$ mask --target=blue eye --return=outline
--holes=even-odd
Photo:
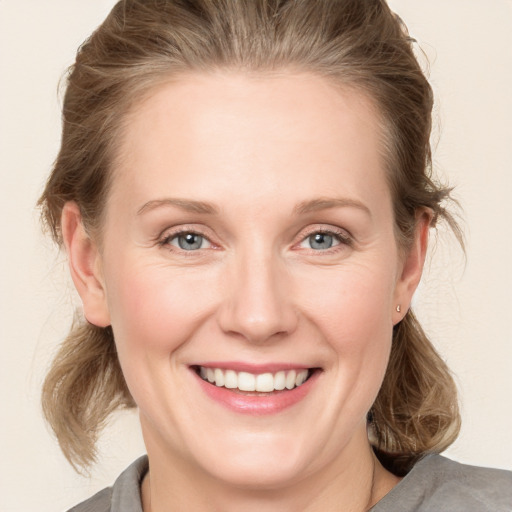
[[[210,247],[211,246],[210,242],[206,238],[199,234],[191,232],[187,232],[185,233],[181,233],[167,239],[167,243],[173,246],[178,247],[183,250],[188,251],[193,251]]]
[[[300,247],[308,249],[312,249],[316,251],[323,251],[328,250],[342,243],[342,237],[335,233],[325,232],[319,231],[312,234],[308,236],[301,242]]]
[[[316,233],[308,237],[309,243],[311,248],[317,250],[325,250],[330,248],[339,243],[332,235],[325,233]]]

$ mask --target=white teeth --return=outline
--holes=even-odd
[[[307,377],[307,373],[306,373],[302,371],[297,373],[295,384],[297,387],[302,385],[305,381]]]
[[[256,380],[256,391],[261,392],[270,392],[274,391],[274,376],[270,373],[266,373],[264,374],[257,375]]]
[[[274,379],[274,388],[277,390],[284,390],[286,386],[286,374],[284,371],[280,371],[275,374]]]
[[[256,387],[256,380],[255,376],[249,373],[245,372],[240,372],[238,375],[238,388],[242,391],[255,391]]]
[[[286,379],[286,388],[290,390],[294,388],[295,386],[296,378],[296,374],[295,370],[292,370],[287,374]]]
[[[199,374],[202,379],[214,384],[218,387],[225,387],[229,389],[233,389],[237,388],[242,391],[267,393],[286,389],[290,390],[302,385],[307,379],[309,375],[309,369],[299,370],[279,371],[274,374],[270,373],[265,373],[256,375],[246,372],[236,372],[232,370],[224,370],[220,368],[201,367],[199,369]]]
[[[223,387],[225,385],[225,381],[224,374],[221,369],[215,369],[214,371],[215,381],[215,385],[219,387]]]
[[[227,370],[225,373],[225,384],[224,382],[225,387],[229,389],[233,389],[238,387],[238,378],[236,373],[232,370]]]

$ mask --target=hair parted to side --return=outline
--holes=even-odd
[[[117,3],[105,21],[79,49],[75,64],[70,68],[64,100],[61,150],[39,202],[43,219],[57,244],[61,245],[60,217],[66,201],[77,202],[87,231],[101,243],[102,216],[124,126],[132,109],[159,84],[178,78],[181,73],[233,70],[250,73],[308,72],[323,76],[341,86],[355,88],[372,99],[381,118],[383,145],[394,208],[398,244],[406,250],[414,233],[418,211],[430,209],[434,222],[440,217],[449,223],[460,241],[460,232],[452,215],[442,207],[451,192],[432,181],[430,139],[433,98],[431,88],[414,56],[413,43],[400,19],[392,13],[384,0],[124,0]],[[371,410],[371,441],[385,466],[400,475],[426,453],[442,451],[457,437],[460,422],[455,385],[449,371],[411,312],[395,327],[389,365],[380,393]],[[75,469],[85,468],[94,461],[96,436],[110,413],[117,408],[134,406],[118,361],[111,328],[98,328],[81,319],[73,324],[52,365],[43,387],[43,410],[58,439],[63,452]]]

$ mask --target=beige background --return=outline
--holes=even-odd
[[[456,459],[470,463],[512,469],[512,227],[512,93],[512,0],[391,0],[392,7],[401,15],[431,61],[431,79],[436,92],[440,142],[436,144],[435,162],[438,172],[456,186],[457,195],[463,205],[468,229],[468,266],[453,241],[441,234],[433,261],[416,298],[417,312],[456,375],[460,387],[464,421],[461,436],[448,453]],[[0,423],[0,508],[3,512],[36,510],[43,512],[63,510],[111,482],[124,466],[144,451],[138,432],[136,414],[123,414],[113,422],[100,442],[101,459],[89,480],[75,475],[66,463],[42,421],[39,408],[39,388],[50,357],[69,325],[71,291],[62,258],[40,234],[34,205],[58,148],[60,123],[57,83],[80,43],[108,12],[113,0],[0,0],[0,242],[0,337],[2,351],[0,381],[2,412]]]

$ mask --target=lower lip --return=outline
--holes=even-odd
[[[232,391],[224,387],[218,387],[204,380],[193,370],[192,371],[202,389],[210,398],[231,410],[235,412],[250,415],[268,415],[278,413],[296,404],[305,398],[314,385],[318,377],[321,372],[316,369],[305,383],[291,390],[277,391],[267,395],[246,395]]]

